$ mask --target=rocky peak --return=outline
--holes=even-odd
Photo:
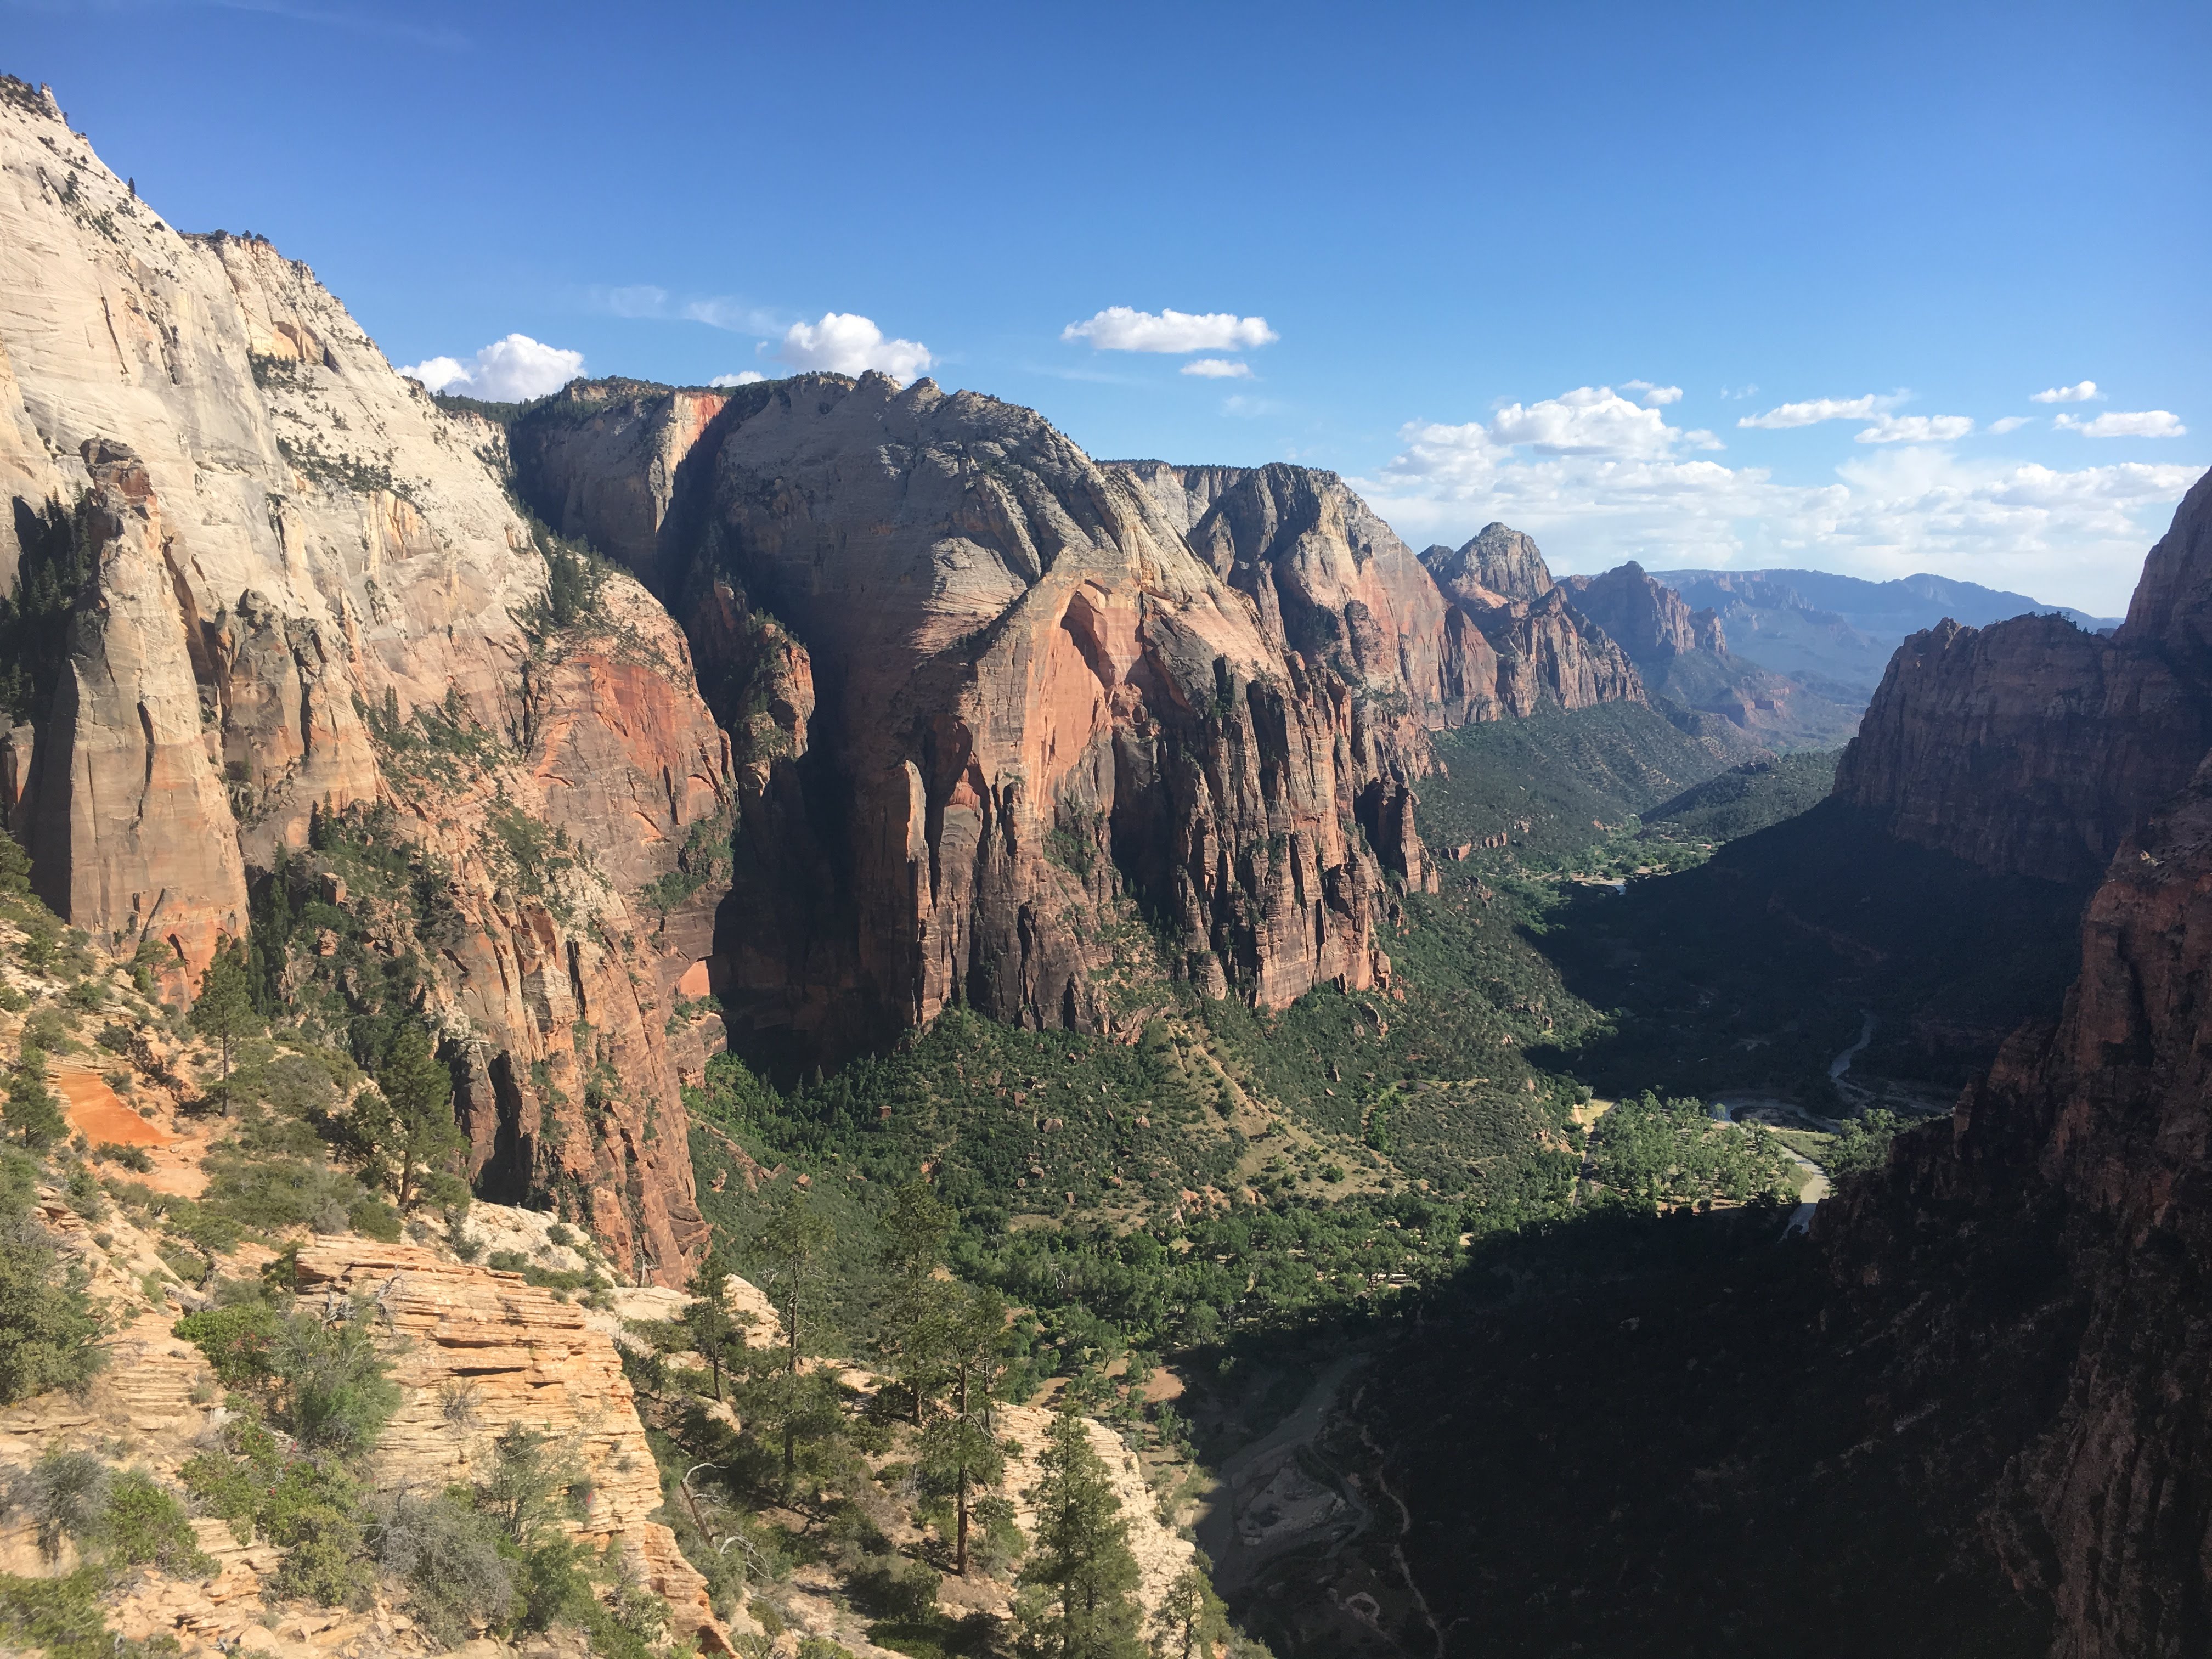
[[[1595,622],[1642,667],[1661,667],[1675,657],[1694,651],[1726,654],[1725,637],[1717,614],[1710,609],[1692,612],[1678,592],[1649,575],[1640,565],[1632,561],[1597,576],[1569,576],[1563,582],[1578,609]]]
[[[1476,592],[1497,595],[1507,601],[1535,601],[1553,586],[1554,579],[1533,538],[1499,522],[1492,522],[1457,550],[1431,545],[1420,557],[1443,591],[1455,597],[1478,598]]]

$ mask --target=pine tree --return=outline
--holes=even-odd
[[[811,1308],[810,1291],[824,1270],[826,1255],[836,1239],[830,1222],[813,1212],[808,1193],[794,1182],[786,1186],[756,1239],[756,1248],[769,1261],[765,1286],[778,1301],[785,1325],[787,1347],[787,1372],[796,1376],[802,1352],[802,1314]],[[784,1437],[784,1474],[787,1486],[795,1468],[794,1432],[787,1423]]]
[[[191,1011],[191,1022],[195,1031],[220,1043],[222,1064],[222,1082],[218,1097],[224,1112],[228,1109],[232,1049],[235,1042],[265,1029],[252,1003],[246,950],[241,941],[226,940],[217,948]]]
[[[376,1091],[364,1091],[356,1098],[348,1125],[354,1158],[387,1186],[402,1212],[411,1209],[438,1181],[440,1170],[468,1145],[453,1118],[451,1073],[435,1054],[427,1032],[419,1023],[410,1019],[398,1025],[374,1073]]]
[[[890,1275],[882,1312],[883,1335],[878,1343],[907,1392],[912,1422],[920,1426],[948,1376],[944,1346],[955,1311],[956,1286],[939,1277],[945,1240],[956,1223],[953,1212],[936,1198],[925,1181],[915,1179],[901,1184],[882,1223],[884,1243],[880,1257]]]
[[[972,1490],[994,1486],[1004,1474],[1005,1454],[989,1430],[989,1407],[1003,1368],[1000,1354],[1006,1330],[1006,1306],[998,1293],[947,1286],[956,1297],[940,1328],[939,1358],[950,1376],[953,1392],[951,1409],[924,1426],[918,1464],[922,1481],[933,1491],[955,1498],[957,1524],[953,1571],[963,1577],[968,1571]]]
[[[687,1286],[693,1299],[681,1315],[695,1351],[706,1358],[711,1370],[715,1399],[723,1400],[723,1374],[726,1347],[734,1341],[742,1344],[742,1328],[729,1310],[726,1297],[726,1280],[733,1270],[718,1249],[711,1249]]]
[[[66,1118],[45,1080],[44,1054],[35,1047],[27,1045],[22,1051],[21,1061],[9,1085],[4,1107],[0,1107],[8,1133],[33,1151],[42,1151],[61,1140],[69,1131]]]
[[[1140,1577],[1108,1468],[1091,1444],[1086,1422],[1069,1403],[1055,1416],[1040,1464],[1042,1478],[1036,1492],[1036,1546],[1021,1576],[1023,1583],[1050,1591],[1054,1607],[1033,1636],[1050,1659],[1139,1659],[1144,1651],[1138,1632],[1142,1613],[1133,1595]]]
[[[1212,1588],[1203,1568],[1194,1565],[1176,1577],[1164,1595],[1159,1613],[1171,1640],[1175,1642],[1177,1659],[1198,1659],[1227,1632],[1225,1607]]]

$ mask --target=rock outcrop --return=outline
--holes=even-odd
[[[297,1280],[303,1297],[371,1295],[398,1342],[393,1376],[404,1402],[383,1431],[374,1460],[377,1486],[433,1490],[481,1478],[496,1435],[513,1424],[550,1435],[589,1475],[590,1498],[572,1534],[597,1550],[614,1543],[643,1583],[670,1602],[672,1634],[695,1637],[707,1651],[728,1650],[700,1575],[684,1557],[669,1527],[652,1518],[664,1502],[659,1474],[614,1342],[577,1307],[510,1273],[462,1264],[417,1246],[349,1240],[307,1245],[299,1252]]]
[[[2185,497],[2167,534],[2151,552],[2125,623],[2111,637],[2088,633],[2059,616],[2027,616],[1976,629],[1948,623],[1911,637],[1899,650],[1838,773],[1837,794],[1879,814],[1899,838],[1948,851],[1990,870],[2069,880],[2094,878],[2130,834],[2188,781],[2212,741],[2212,642],[2206,632],[2207,565],[2212,563],[2212,474]]]
[[[420,386],[401,378],[310,270],[258,239],[178,234],[105,167],[42,92],[0,84],[0,582],[75,596],[36,622],[4,757],[6,826],[29,848],[39,890],[70,920],[124,951],[158,945],[172,998],[188,996],[222,938],[240,938],[281,862],[306,899],[343,890],[337,860],[309,843],[317,820],[394,849],[420,878],[348,902],[365,960],[412,960],[422,970],[404,991],[441,1032],[487,1186],[569,1201],[629,1266],[681,1277],[701,1245],[667,1023],[672,988],[706,954],[714,903],[697,852],[732,808],[726,748],[696,692],[683,636],[629,577],[610,577],[590,611],[556,627],[547,614],[547,563],[503,493],[495,427],[446,416]],[[338,1028],[365,980],[343,956],[314,961],[302,945],[285,985],[321,984]]]
[[[1421,559],[1444,592],[1457,599],[1473,599],[1488,607],[1498,602],[1534,602],[1553,588],[1556,581],[1533,538],[1494,520],[1455,551],[1437,544],[1424,551]]]

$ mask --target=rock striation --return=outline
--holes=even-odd
[[[1838,772],[1837,794],[1875,813],[1899,838],[1952,853],[1989,870],[2074,881],[2094,878],[2130,835],[2189,781],[2212,741],[2212,640],[2206,632],[2206,595],[2212,586],[2212,474],[2186,495],[2167,534],[2151,552],[2125,623],[2111,636],[2086,632],[2063,617],[2031,615],[1974,629],[1948,623],[1911,637],[1899,647]]]
[[[368,825],[423,877],[380,902],[348,901],[369,957],[421,965],[410,995],[439,1029],[455,1067],[478,1176],[505,1195],[562,1194],[631,1267],[681,1276],[701,1245],[667,1020],[673,986],[708,952],[714,901],[684,868],[688,849],[733,809],[727,747],[697,692],[682,634],[629,577],[608,577],[590,614],[555,627],[546,614],[547,562],[504,493],[497,428],[446,416],[420,386],[401,378],[311,271],[257,238],[179,235],[112,174],[42,91],[0,82],[0,583],[27,605],[40,582],[67,596],[28,638],[20,707],[0,751],[5,826],[28,847],[40,892],[70,920],[123,951],[158,948],[170,997],[187,997],[222,939],[243,938],[281,863],[303,900],[339,891],[343,875],[311,844],[316,821]],[[324,981],[348,996],[366,981],[335,962]],[[290,987],[319,971],[295,962]]]
[[[350,1239],[307,1245],[299,1251],[297,1281],[303,1297],[370,1295],[397,1341],[393,1377],[404,1401],[386,1427],[375,1452],[375,1484],[386,1490],[410,1486],[434,1490],[480,1478],[497,1435],[512,1424],[550,1434],[584,1467],[591,1480],[586,1514],[568,1525],[574,1536],[599,1550],[615,1543],[644,1583],[671,1603],[673,1634],[693,1637],[708,1651],[727,1651],[727,1638],[708,1601],[705,1582],[682,1554],[668,1526],[653,1518],[664,1502],[660,1477],[615,1344],[580,1308],[525,1283],[522,1275],[465,1265],[421,1247]]]

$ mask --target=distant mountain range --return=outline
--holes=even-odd
[[[1863,703],[1876,689],[1896,647],[1908,636],[1948,619],[1975,628],[2026,614],[2057,615],[2093,633],[2118,626],[2119,621],[2042,602],[2025,595],[1924,573],[1881,583],[1819,571],[1677,569],[1650,573],[1680,593],[1689,607],[1715,611],[1725,630],[1729,649],[1839,701]]]

